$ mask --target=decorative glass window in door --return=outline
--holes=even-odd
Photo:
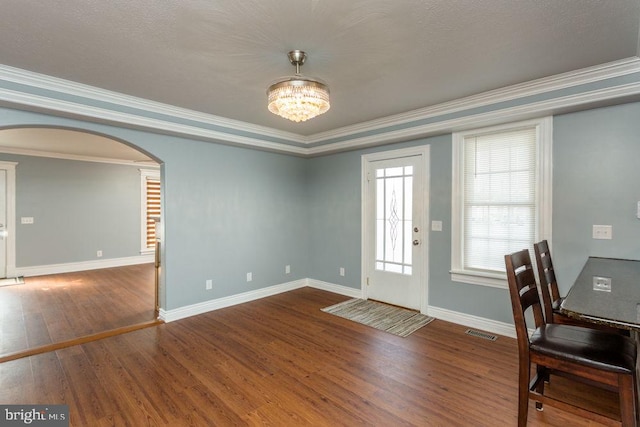
[[[376,169],[376,270],[411,275],[412,271],[412,227],[413,175],[414,171],[412,166]]]

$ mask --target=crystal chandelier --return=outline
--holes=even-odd
[[[268,109],[273,113],[289,120],[296,122],[302,122],[315,117],[328,111],[330,107],[328,86],[320,80],[303,76],[300,73],[300,68],[307,58],[305,51],[295,50],[288,53],[289,60],[296,68],[296,72],[294,76],[286,77],[277,81],[270,85],[267,91],[268,99]]]

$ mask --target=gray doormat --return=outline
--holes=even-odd
[[[0,279],[0,287],[20,284],[24,284],[24,279],[21,275],[21,277],[9,278]]]
[[[391,333],[398,336],[406,337],[418,329],[434,320],[434,318],[427,316],[415,311],[395,306],[374,301],[355,298],[321,309],[322,311]]]

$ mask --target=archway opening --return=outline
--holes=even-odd
[[[160,258],[155,252],[158,247],[155,222],[161,218],[162,202],[160,191],[162,181],[160,160],[126,141],[80,129],[29,126],[0,129],[0,175],[3,162],[15,167],[14,187],[0,185],[0,209],[12,210],[13,222],[3,231],[13,239],[3,239],[6,267],[0,275],[17,281],[0,287],[0,304],[3,308],[0,347],[0,357],[50,346],[53,350],[62,342],[80,342],[90,336],[97,336],[123,328],[128,329],[157,319]]]

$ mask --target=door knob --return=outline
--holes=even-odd
[[[413,240],[413,245],[415,246],[419,245],[420,241],[419,243],[419,240],[415,239],[417,240]]]

